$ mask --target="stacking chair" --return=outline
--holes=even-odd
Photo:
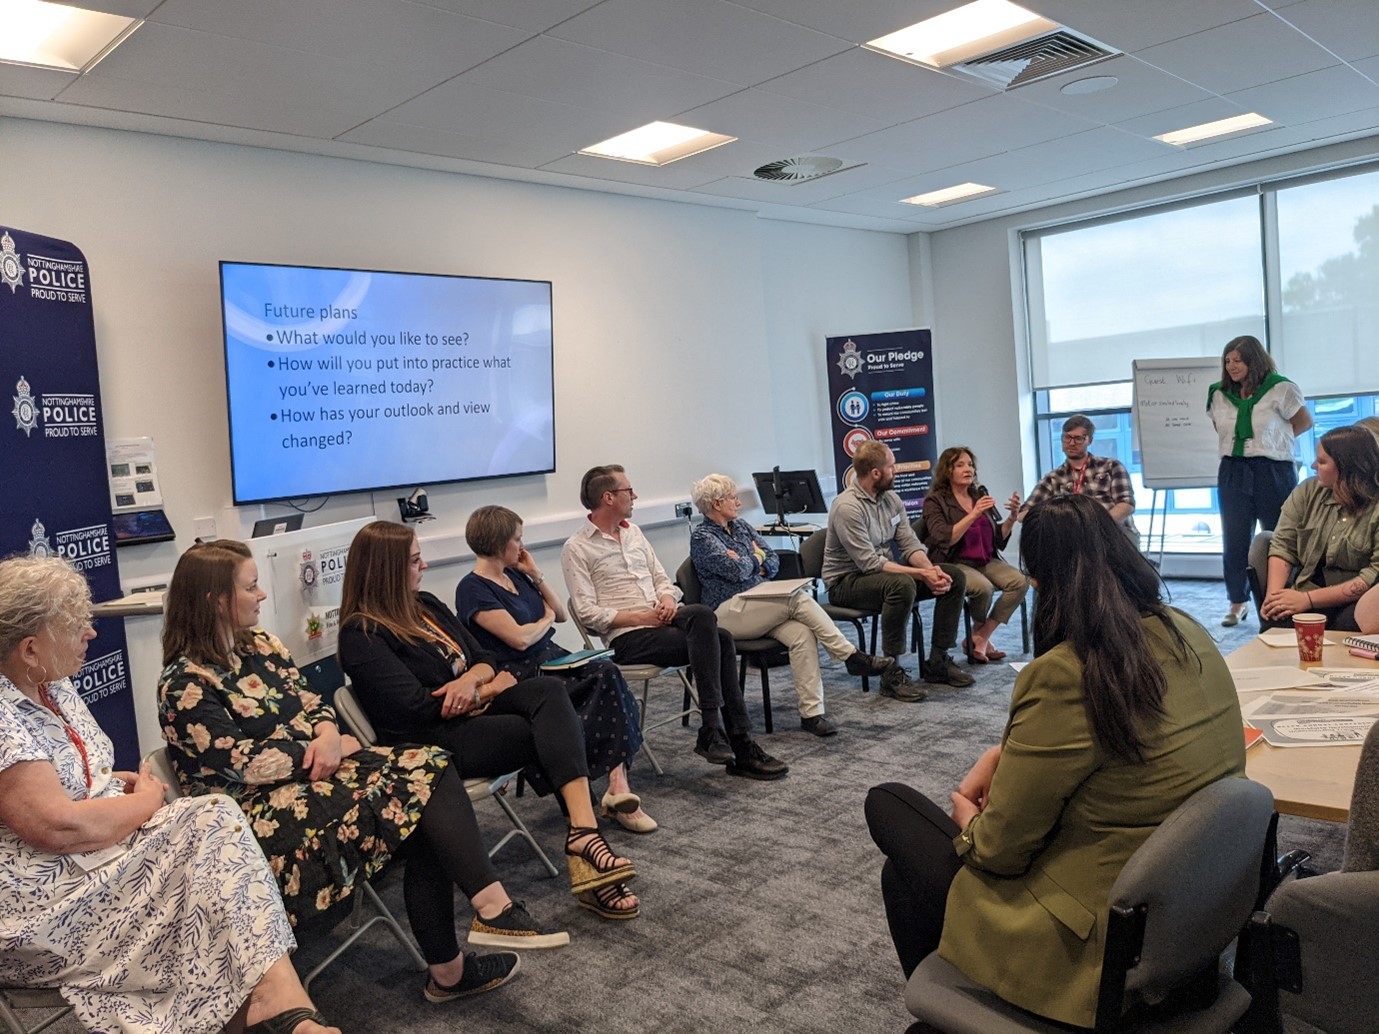
[[[833,605],[829,603],[822,603],[822,608],[829,617],[836,621],[850,623],[856,631],[859,651],[866,654],[875,654],[880,612]],[[821,579],[826,536],[826,528],[815,532],[802,542],[800,552],[804,578]],[[871,631],[869,646],[864,629],[864,621],[869,618]],[[862,677],[862,692],[869,692],[869,675]]]
[[[1130,1034],[1228,1034],[1250,1005],[1250,992],[1218,970],[1221,953],[1244,927],[1257,903],[1264,864],[1272,865],[1273,798],[1266,787],[1241,777],[1219,780],[1197,792],[1170,815],[1129,860],[1113,887],[1109,901],[1109,923],[1094,1031]],[[1066,1034],[1071,1028],[1019,1009],[973,981],[935,952],[919,963],[906,988],[906,1005],[922,1021],[910,1030],[951,1034]],[[1201,1008],[1157,1014],[1147,1006],[1188,988],[1204,992]],[[1123,1018],[1120,1009],[1127,993],[1135,1007]]]
[[[37,1034],[67,1016],[73,1010],[55,988],[22,988],[0,987],[0,1016],[7,1034]],[[28,1026],[16,1012],[42,1011],[43,1015],[37,1018],[33,1026]]]
[[[1372,1034],[1379,1029],[1379,985],[1374,978],[1379,969],[1379,726],[1377,722],[1366,738],[1357,772],[1341,871],[1281,883],[1251,923],[1251,939],[1263,962],[1252,985],[1259,1031],[1279,1032],[1283,1013],[1332,1034]]]
[[[1030,623],[1029,592],[1020,602],[1020,647],[1024,653],[1030,653]],[[964,599],[963,604],[963,642],[972,642],[972,604]],[[921,514],[909,523],[916,538],[928,546],[928,529],[924,523],[924,516]],[[923,642],[915,642],[914,646],[923,657]]]
[[[356,881],[357,892],[347,922],[351,933],[302,979],[303,986],[309,990],[312,981],[349,948],[373,925],[381,923],[390,930],[414,961],[419,971],[426,971],[427,964],[409,935],[405,932],[369,882],[363,879]],[[167,747],[162,747],[150,752],[143,759],[150,764],[153,773],[167,785],[165,797],[169,803],[183,795]],[[367,903],[376,913],[366,920],[363,915]]]
[[[1255,612],[1259,614],[1264,600],[1267,584],[1269,550],[1273,535],[1272,531],[1261,531],[1252,539],[1247,556],[1247,579],[1249,591],[1254,600]]]
[[[527,843],[551,877],[558,875],[557,870],[505,796],[508,785],[520,776],[520,770],[493,777],[470,778],[463,781],[470,801],[477,803],[490,797],[504,812],[513,826],[488,852],[492,858],[514,838],[520,838]],[[334,708],[362,745],[371,746],[378,744],[376,732],[350,686],[347,682],[335,691]]]
[[[745,688],[748,664],[760,672],[763,699],[764,727],[767,734],[774,732],[770,696],[769,669],[773,667],[788,666],[790,662],[787,648],[779,641],[769,636],[754,638],[734,638],[734,645],[739,658],[739,684]],[[698,604],[702,598],[702,587],[691,559],[686,558],[677,570],[676,583],[682,591],[684,604]]]
[[[639,722],[643,737],[642,749],[657,775],[663,775],[664,771],[645,736],[647,732],[681,719],[687,723],[689,716],[698,712],[698,696],[683,667],[668,668],[652,664],[616,664],[626,681],[642,685],[639,700]],[[671,670],[680,678],[685,697],[681,710],[647,725],[647,710],[649,691],[652,680]],[[593,643],[587,630],[576,615],[572,601],[567,600],[567,611],[580,634],[586,649],[593,649]]]

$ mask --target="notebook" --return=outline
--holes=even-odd
[[[1379,653],[1379,634],[1371,634],[1369,635],[1348,635],[1343,640],[1343,645],[1373,653]]]
[[[574,652],[541,664],[539,669],[544,672],[553,672],[573,670],[586,665],[594,661],[611,657],[614,651],[610,648],[594,648]]]

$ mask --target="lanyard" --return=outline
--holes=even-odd
[[[428,615],[423,615],[423,621],[428,628],[437,644],[449,650],[456,658],[456,662],[453,666],[454,672],[457,676],[463,672],[467,666],[467,658],[463,650],[457,642],[451,637]]]
[[[1085,461],[1074,482],[1073,489],[1073,494],[1080,494],[1081,490],[1090,462],[1090,456]]]
[[[40,684],[38,688],[42,704],[52,712],[62,723],[67,736],[80,755],[83,766],[86,786],[89,793],[92,787],[92,779],[88,754],[86,746],[81,736],[67,721],[52,698],[46,684]]]

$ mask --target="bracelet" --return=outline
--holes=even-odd
[[[1310,591],[1305,593],[1309,610],[1313,609],[1313,603],[1311,598]]]
[[[474,689],[474,708],[476,709],[481,706],[481,692],[480,688],[477,684]]]
[[[534,586],[538,586],[544,583],[545,579],[544,573],[539,573],[538,576],[530,579]]]

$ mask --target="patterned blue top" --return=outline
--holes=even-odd
[[[780,566],[779,557],[744,518],[736,518],[726,528],[711,520],[705,519],[692,531],[690,557],[701,584],[703,604],[715,609],[729,598],[775,576]],[[765,555],[764,561],[758,564],[753,546],[761,548]],[[738,555],[736,559],[727,554],[730,550]]]

